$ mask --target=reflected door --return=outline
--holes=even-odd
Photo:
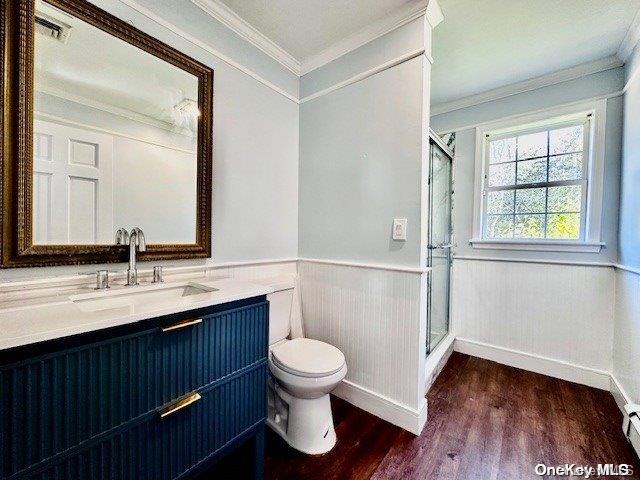
[[[57,245],[78,244],[113,244],[114,233],[113,226],[112,162],[113,139],[110,135],[54,123],[37,120],[34,125],[33,204],[34,222],[33,239],[35,244],[53,244]]]
[[[451,270],[452,224],[452,159],[436,144],[431,142],[429,190],[429,228],[428,265],[431,269],[429,274],[427,354],[447,335],[449,328],[449,298]]]

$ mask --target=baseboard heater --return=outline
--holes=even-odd
[[[628,404],[624,406],[625,414],[623,424],[623,432],[633,447],[637,455],[640,457],[640,405],[636,404]]]

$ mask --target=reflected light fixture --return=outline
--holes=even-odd
[[[174,107],[181,117],[196,118],[200,116],[201,114],[196,100],[185,98]]]

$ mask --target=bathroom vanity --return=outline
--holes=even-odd
[[[0,41],[3,45],[2,67],[5,81],[0,99],[4,127],[0,151],[0,268],[100,264],[96,283],[84,274],[73,277],[73,288],[45,286],[42,276],[27,286],[0,284],[0,480],[11,479],[190,479],[243,441],[253,441],[256,479],[262,476],[266,398],[268,328],[267,287],[239,281],[210,279],[205,271],[184,281],[184,270],[164,284],[160,261],[211,258],[213,151],[213,69],[135,28],[131,22],[117,17],[84,0],[25,0],[3,2],[0,11]],[[154,262],[153,284],[138,276],[137,261]],[[128,261],[126,285],[119,266],[110,271],[117,276],[109,289],[108,264]]]
[[[224,279],[216,282],[186,283],[187,287],[203,290],[161,304],[162,289],[169,298],[186,285],[169,283],[158,289],[127,288],[100,297],[81,295],[47,306],[9,308],[0,311],[0,329],[5,326],[0,355],[0,478],[5,479],[161,479],[192,478],[240,443],[253,441],[255,478],[261,478],[263,469],[268,337],[268,288]],[[135,295],[153,293],[156,299],[136,304]],[[88,307],[81,302],[97,298],[103,303]],[[51,314],[52,326],[39,319]],[[151,312],[175,311],[159,315]],[[13,330],[18,325],[23,335]]]

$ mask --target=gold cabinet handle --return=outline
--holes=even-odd
[[[182,320],[171,325],[165,327],[161,327],[161,332],[167,332],[179,329],[184,328],[202,323],[203,319],[201,317],[196,319],[192,319]]]
[[[192,404],[201,399],[201,395],[196,392],[194,392],[186,396],[163,408],[159,409],[160,418],[164,418]]]

